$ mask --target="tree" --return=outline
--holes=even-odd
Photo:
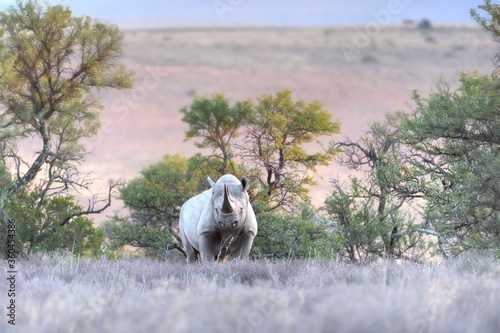
[[[492,4],[490,0],[485,0],[483,5],[479,5],[477,8],[487,13],[487,17],[484,17],[479,14],[477,10],[471,9],[470,13],[472,18],[477,22],[486,30],[490,32],[494,41],[500,44],[500,6],[496,4]],[[496,67],[494,71],[495,74],[498,74],[500,61],[500,53],[497,53],[495,63]]]
[[[183,253],[181,242],[178,232],[178,220],[180,207],[189,198],[201,190],[192,159],[184,158],[178,155],[171,156],[167,155],[163,160],[144,169],[139,176],[120,189],[120,198],[132,213],[127,217],[114,217],[111,222],[111,231],[110,236],[112,243],[112,248],[119,248],[125,245],[146,249],[148,254],[164,257],[167,251],[174,249]]]
[[[0,146],[0,163],[8,170],[13,170],[13,181],[6,187],[0,188],[0,213],[4,231],[9,216],[6,203],[31,184],[38,196],[36,206],[40,209],[50,197],[66,193],[72,189],[89,188],[92,180],[78,171],[77,165],[83,161],[86,151],[79,139],[95,135],[100,127],[99,111],[102,107],[99,101],[98,91],[103,88],[126,88],[131,86],[131,76],[118,61],[122,51],[123,35],[116,26],[104,24],[87,17],[73,17],[70,10],[60,5],[44,7],[32,0],[24,2],[18,1],[17,5],[0,14],[0,27],[4,33],[0,48],[0,136],[2,140]],[[31,158],[22,155],[18,146],[28,136],[40,147],[26,156],[35,156]],[[96,201],[92,202],[87,209],[72,213],[75,217],[98,212],[109,205],[109,200],[105,200],[105,205],[100,210],[95,207]],[[60,221],[63,227],[69,220]]]
[[[334,191],[326,202],[325,208],[334,222],[336,239],[343,249],[343,253],[353,261],[372,255],[378,256],[382,254],[399,257],[412,248],[427,249],[428,244],[420,236],[424,234],[436,236],[439,253],[447,257],[469,249],[499,250],[500,246],[500,185],[498,168],[500,147],[500,137],[498,88],[499,84],[498,78],[472,74],[462,74],[459,88],[454,91],[444,79],[437,84],[437,91],[426,98],[414,93],[413,99],[415,104],[412,114],[398,113],[391,115],[385,124],[372,126],[367,136],[355,142],[349,140],[337,143],[336,147],[342,148],[341,163],[355,170],[365,170],[365,180],[353,176],[347,190],[338,180],[334,181]],[[473,9],[472,16],[485,28],[493,34],[494,41],[500,42],[500,6],[486,2],[478,8],[487,12],[492,18],[483,18]],[[420,204],[408,206],[412,201]]]
[[[259,215],[259,231],[254,241],[252,252],[255,257],[260,258],[286,259],[295,258],[312,258],[323,257],[321,258],[331,257],[332,253],[332,243],[330,235],[330,226],[325,220],[320,218],[312,208],[305,204],[303,204],[298,214],[279,214],[275,212],[267,212]]]
[[[342,149],[338,157],[338,162],[354,171],[364,171],[364,178],[351,175],[347,186],[338,179],[332,180],[333,190],[330,196],[326,199],[324,208],[333,224],[333,235],[343,257],[355,262],[380,257],[402,258],[411,252],[413,257],[421,255],[426,247],[421,241],[421,236],[408,232],[416,227],[414,216],[416,212],[411,202],[423,196],[418,170],[408,164],[406,155],[408,151],[398,139],[401,121],[406,117],[403,113],[394,113],[386,118],[385,122],[371,124],[368,133],[357,141],[347,140],[334,143],[334,149]],[[434,234],[433,230],[427,230],[420,224],[419,231]]]
[[[214,94],[211,98],[207,97],[201,97],[195,98],[191,105],[180,110],[183,115],[183,121],[189,125],[189,129],[186,132],[186,139],[198,138],[200,140],[195,143],[196,147],[203,149],[207,148],[212,150],[212,154],[204,158],[205,165],[219,175],[227,173],[235,173],[236,169],[234,161],[234,153],[232,145],[232,140],[239,135],[239,131],[246,123],[251,116],[252,108],[251,101],[239,102],[230,108],[228,99],[222,94]]]
[[[168,156],[160,163],[153,165],[141,172],[141,176],[128,183],[120,192],[120,197],[131,211],[130,217],[115,217],[111,223],[110,236],[114,249],[126,245],[148,249],[149,254],[164,256],[168,249],[182,250],[177,228],[178,209],[188,198],[207,189],[206,181],[207,171],[214,179],[226,173],[244,174],[254,179],[250,191],[250,198],[257,212],[280,210],[273,215],[266,215],[263,221],[278,221],[282,225],[272,227],[287,228],[289,224],[295,221],[302,231],[300,235],[293,236],[292,230],[282,243],[281,250],[289,251],[294,239],[303,239],[306,245],[295,255],[305,256],[306,249],[311,254],[314,235],[319,234],[322,227],[311,217],[307,219],[285,214],[287,208],[297,209],[300,205],[298,199],[308,200],[306,187],[314,182],[306,171],[314,171],[317,165],[326,165],[333,155],[332,151],[308,155],[303,145],[312,142],[320,136],[335,133],[339,130],[339,123],[331,121],[330,115],[318,101],[307,103],[302,101],[294,102],[289,91],[283,91],[274,96],[263,96],[256,105],[249,101],[235,103],[232,107],[224,94],[195,98],[190,106],[182,109],[183,119],[189,127],[186,133],[186,139],[197,139],[196,147],[210,150],[208,157],[198,154],[188,159],[177,156]],[[266,245],[261,245],[261,255],[270,248]],[[266,226],[272,226],[264,223],[262,231],[266,234]],[[265,173],[258,170],[264,167]]]
[[[497,95],[498,78],[474,74],[462,74],[458,90],[452,90],[447,82],[442,79],[437,85],[437,91],[426,98],[414,93],[414,107],[411,114],[399,112],[389,116],[385,124],[373,124],[366,136],[358,141],[337,142],[335,147],[341,148],[340,161],[352,169],[365,171],[365,179],[351,177],[350,185],[346,188],[338,180],[333,182],[334,190],[326,202],[325,208],[334,224],[336,234],[346,256],[352,260],[374,256],[402,257],[408,251],[419,254],[430,246],[421,236],[425,234],[436,237],[439,254],[449,257],[468,249],[497,250],[500,246],[500,180],[497,166],[500,160],[500,124],[498,116],[500,101]]]
[[[82,215],[74,215],[74,213],[82,211],[83,207],[75,203],[75,198],[71,195],[54,195],[47,198],[43,206],[36,207],[41,194],[37,191],[29,191],[25,189],[16,193],[15,197],[6,204],[6,208],[9,212],[9,216],[16,221],[17,253],[22,251],[27,254],[40,251],[47,252],[62,250],[70,252],[76,255],[90,255],[94,256],[102,254],[102,248],[106,235],[102,227],[94,227],[93,222],[90,218]],[[65,225],[61,221],[69,221]],[[68,220],[68,215],[73,217]]]
[[[415,149],[411,164],[427,173],[428,180],[425,198],[427,202],[424,213],[425,221],[446,238],[449,254],[456,254],[468,248],[497,250],[500,246],[500,173],[498,167],[500,163],[500,119],[497,114],[500,107],[500,98],[498,94],[499,79],[495,76],[491,77],[475,73],[461,75],[460,86],[457,90],[452,90],[446,81],[438,82],[437,90],[426,99],[414,93],[415,107],[412,114],[402,123],[401,141]]]
[[[334,151],[328,150],[311,154],[307,152],[304,146],[317,140],[320,136],[331,135],[340,132],[340,124],[331,120],[331,115],[318,100],[307,103],[301,100],[293,101],[291,91],[285,90],[273,95],[265,95],[258,99],[253,116],[245,130],[244,140],[238,147],[243,163],[254,165],[257,171],[256,175],[266,196],[267,205],[266,212],[279,208],[291,211],[297,209],[300,200],[308,202],[309,198],[307,188],[315,183],[309,172],[316,172],[316,167],[320,165],[328,165],[334,155]]]
[[[236,172],[249,173],[250,177],[256,181],[252,184],[250,196],[258,211],[271,211],[279,208],[291,211],[298,208],[298,200],[309,200],[307,187],[315,183],[309,172],[314,172],[319,165],[327,165],[335,153],[328,150],[312,154],[306,152],[304,145],[312,143],[321,136],[339,133],[340,124],[331,120],[331,115],[318,100],[308,103],[301,101],[293,101],[291,91],[277,92],[276,96],[265,95],[258,99],[258,104],[249,101],[237,103],[231,108],[224,95],[215,95],[210,98],[204,97],[196,99],[190,107],[180,110],[184,115],[183,119],[190,127],[186,134],[186,138],[198,138],[202,141],[196,145],[200,148],[212,148],[212,153],[206,159],[214,159],[222,161],[216,171],[221,175],[226,172]]]

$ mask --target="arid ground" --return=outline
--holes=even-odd
[[[0,322],[0,332],[11,333],[115,333],[196,333],[226,333],[363,332],[424,332],[433,333],[466,332],[494,333],[500,331],[500,270],[498,260],[476,256],[464,256],[443,262],[414,263],[409,261],[401,263],[385,261],[363,265],[353,265],[338,261],[296,260],[235,262],[188,265],[183,262],[157,261],[145,258],[110,261],[104,258],[91,260],[65,256],[34,255],[28,259],[20,260],[17,265],[16,288],[16,327],[7,324],[6,315]],[[2,292],[8,289],[8,280],[2,277],[0,284]]]
[[[324,140],[338,140],[344,137],[357,138],[363,135],[369,122],[380,120],[388,113],[408,108],[414,88],[425,95],[432,90],[437,80],[442,76],[455,85],[461,71],[492,72],[491,61],[499,49],[487,33],[475,26],[443,26],[421,31],[411,24],[384,27],[373,31],[368,38],[363,32],[366,27],[302,28],[178,29],[151,31],[130,31],[125,34],[124,64],[135,71],[135,86],[133,90],[104,93],[103,127],[99,136],[87,144],[93,151],[81,169],[100,179],[95,184],[92,190],[104,192],[109,180],[123,179],[129,180],[139,175],[139,171],[162,158],[166,154],[181,154],[189,156],[197,152],[192,141],[184,142],[184,126],[179,109],[190,104],[194,96],[223,92],[233,101],[257,98],[263,94],[273,94],[282,89],[291,89],[297,99],[321,101],[342,124],[342,134]],[[312,191],[314,205],[320,206],[330,190],[329,178],[346,172],[335,164],[319,171],[319,185]],[[103,214],[108,216],[122,206],[116,200],[111,209]],[[101,223],[107,217],[99,215],[95,221]]]

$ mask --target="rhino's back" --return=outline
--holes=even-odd
[[[236,176],[229,174],[228,174],[221,176],[217,181],[218,185],[220,183],[234,183],[241,184],[239,179],[235,177]]]
[[[184,234],[187,239],[190,243],[195,249],[199,249],[198,242],[198,227],[200,223],[207,214],[210,214],[208,205],[210,201],[211,195],[211,190],[207,190],[191,198],[184,203],[181,208],[179,222],[179,227]]]

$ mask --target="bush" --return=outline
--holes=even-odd
[[[64,223],[68,216],[74,212],[83,211],[83,207],[79,206],[72,195],[57,195],[46,197],[43,203],[39,203],[40,194],[37,190],[30,192],[25,190],[17,193],[15,197],[6,203],[6,210],[10,218],[16,220],[16,234],[18,238],[16,242],[18,254],[27,254],[42,251],[49,252],[61,250],[70,252],[77,255],[91,255],[96,256],[102,254],[102,246],[106,236],[103,228],[95,227],[92,220],[85,216],[78,216]]]
[[[111,240],[111,249],[118,249],[126,245],[146,250],[145,254],[157,257],[165,257],[167,250],[173,249],[183,253],[180,239],[178,235],[178,225],[179,209],[186,200],[197,192],[201,181],[205,185],[207,180],[199,180],[191,165],[196,162],[194,158],[188,159],[178,155],[166,155],[162,160],[142,170],[140,176],[132,180],[125,186],[120,189],[120,198],[131,212],[130,216],[124,218],[116,216],[108,224],[108,235]]]
[[[263,213],[258,216],[259,230],[254,241],[253,250],[254,256],[262,258],[298,258],[327,257],[331,257],[331,240],[329,232],[329,226],[323,221],[315,216],[308,216],[303,212],[300,216],[286,214],[268,213]]]
[[[417,28],[423,30],[427,30],[432,28],[432,25],[430,20],[428,19],[423,19],[417,24]]]

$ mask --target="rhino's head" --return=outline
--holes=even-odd
[[[223,182],[219,179],[218,183],[214,183],[209,177],[208,180],[212,187],[212,206],[215,222],[221,230],[227,230],[238,229],[242,226],[246,219],[249,199],[247,192],[249,188],[249,181],[243,176],[240,181]]]

